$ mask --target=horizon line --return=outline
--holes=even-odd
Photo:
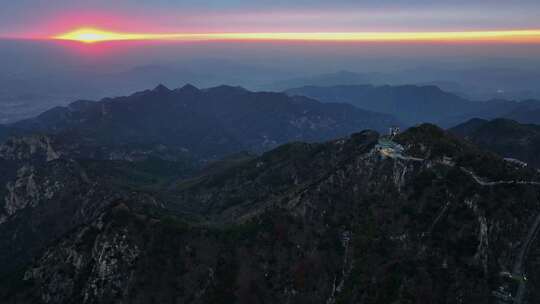
[[[44,39],[74,41],[85,43],[95,43],[111,41],[237,41],[309,41],[332,42],[491,42],[514,43],[540,43],[540,29],[469,31],[402,31],[394,32],[384,31],[378,32],[374,31],[368,32],[236,32],[180,33],[137,33],[109,31],[91,27],[83,27],[69,32],[52,36]]]

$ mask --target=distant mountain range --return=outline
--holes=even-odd
[[[535,124],[540,124],[540,110],[537,106],[537,101],[531,101],[527,102],[523,102],[522,105],[514,109],[504,117],[511,119],[524,123]]]
[[[155,152],[162,146],[189,154],[198,159],[213,159],[244,150],[259,152],[268,150],[286,142],[295,141],[319,141],[347,135],[358,130],[369,128],[382,131],[393,125],[401,123],[390,115],[376,113],[356,108],[349,104],[323,103],[304,97],[291,97],[281,93],[251,92],[239,87],[223,86],[201,90],[189,85],[173,90],[161,85],[154,89],[136,93],[130,96],[104,99],[98,102],[88,101],[77,101],[66,107],[58,107],[45,112],[35,118],[18,122],[8,126],[15,134],[36,132],[52,134],[62,138],[64,142],[69,141],[85,146],[87,150],[98,147],[101,151],[106,150],[104,158],[114,158],[111,151],[126,150],[138,146],[143,146]],[[91,156],[95,158],[98,152],[93,151]]]
[[[322,87],[310,86],[286,90],[290,96],[305,96],[325,102],[332,102],[349,103],[363,109],[389,114],[410,125],[426,122],[436,123],[442,126],[451,126],[475,117],[486,118],[504,117],[515,111],[529,109],[540,109],[540,101],[531,101],[521,102],[501,100],[493,100],[482,102],[471,101],[457,95],[443,91],[435,86],[422,86],[408,85],[402,86],[343,85],[339,86]]]
[[[440,69],[436,68],[418,67],[411,69],[399,70],[391,72],[355,72],[344,70],[332,73],[327,73],[281,80],[261,87],[261,89],[282,91],[287,89],[308,86],[368,85],[380,86],[385,85],[399,86],[408,84],[421,86],[434,85],[445,91],[473,100],[508,99],[529,99],[533,98],[540,99],[540,90],[536,89],[536,84],[540,78],[540,72],[532,70],[485,68]]]
[[[540,98],[540,92],[535,87],[540,75],[537,71],[531,71],[516,69],[495,69],[485,68],[458,70],[427,68],[406,69],[389,72],[382,68],[372,67],[354,68],[357,72],[345,70],[327,73],[306,70],[302,73],[277,66],[263,66],[253,63],[214,59],[187,60],[176,62],[145,64],[140,66],[122,65],[106,65],[98,67],[93,65],[80,65],[72,58],[74,66],[70,65],[65,58],[55,58],[66,65],[51,64],[52,71],[46,68],[38,69],[26,66],[13,66],[9,59],[4,60],[0,65],[9,67],[0,71],[0,123],[10,123],[32,117],[49,108],[59,105],[63,106],[74,100],[81,99],[98,99],[108,96],[121,96],[143,89],[150,83],[162,83],[169,86],[189,82],[201,87],[210,87],[225,83],[242,86],[251,90],[280,91],[292,88],[307,86],[362,85],[401,85],[405,84],[422,85],[435,85],[446,91],[472,100]],[[11,50],[1,41],[0,51],[7,51],[5,58],[10,58],[17,51]],[[52,59],[43,58],[47,63]],[[24,61],[22,57],[17,62]]]
[[[370,72],[366,73],[360,73],[343,70],[333,73],[328,73],[282,80],[260,87],[264,90],[283,91],[293,88],[297,88],[311,86],[323,86],[321,87],[338,86],[369,85],[379,86],[384,85],[391,85],[395,86],[405,83],[423,86],[436,86],[447,92],[462,96],[467,96],[471,89],[466,87],[459,83],[454,81],[416,81],[410,78],[408,79],[402,75],[383,73]]]
[[[530,165],[540,169],[540,125],[528,124],[521,124],[515,121],[506,119],[495,119],[490,121],[479,119],[473,119],[450,129],[450,132],[466,139],[483,148],[494,152],[505,157],[517,159],[527,163]]]
[[[279,91],[283,91],[292,88],[308,86],[326,86],[349,85],[355,85],[376,84],[387,83],[389,76],[378,73],[358,73],[344,70],[333,73],[329,73],[317,75],[287,79],[274,82],[274,83],[264,86],[263,89]]]
[[[455,93],[461,93],[471,99],[478,100],[501,99],[540,99],[540,91],[537,84],[540,80],[540,70],[535,65],[530,62],[522,62],[518,63],[511,60],[499,66],[506,59],[498,59],[494,61],[487,59],[485,66],[480,66],[472,67],[466,64],[459,67],[435,67],[421,66],[400,71],[396,74],[400,79],[400,83],[412,83],[417,84],[435,81],[439,83],[450,82],[459,84],[459,90]],[[443,86],[443,90],[452,90],[452,86]]]

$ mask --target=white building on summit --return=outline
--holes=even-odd
[[[397,126],[393,126],[389,128],[389,136],[392,138],[396,136],[400,133],[400,128]]]

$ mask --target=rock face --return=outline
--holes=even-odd
[[[2,274],[11,273],[29,262],[39,252],[52,241],[78,226],[93,220],[104,208],[122,197],[129,197],[129,193],[123,189],[114,187],[95,175],[89,176],[88,170],[79,161],[63,156],[70,154],[54,137],[44,136],[31,136],[12,139],[0,147],[0,165],[2,172],[0,179],[0,270]],[[150,204],[157,204],[154,200]]]
[[[385,130],[392,125],[400,123],[391,116],[362,110],[346,104],[326,104],[304,97],[290,97],[282,93],[251,92],[241,88],[224,86],[201,90],[189,85],[172,91],[163,86],[128,96],[103,100],[98,102],[82,101],[74,102],[69,106],[52,109],[35,118],[10,125],[14,132],[42,132],[51,133],[84,147],[83,151],[94,150],[93,155],[118,159],[121,155],[137,149],[160,156],[173,154],[156,151],[156,147],[164,147],[168,150],[190,154],[193,158],[212,159],[246,150],[257,152],[267,151],[289,141],[319,141],[347,135],[358,130],[367,129]],[[129,154],[125,158],[137,157]]]
[[[133,268],[140,254],[140,250],[134,241],[132,233],[128,227],[116,227],[101,215],[94,221],[79,229],[68,238],[63,240],[56,246],[46,251],[38,262],[40,266],[33,268],[25,273],[24,280],[38,281],[44,284],[40,298],[44,303],[63,303],[76,301],[82,303],[105,303],[111,298],[127,296],[126,291],[132,279]],[[73,281],[72,274],[85,275],[88,279],[83,282]],[[115,212],[122,208],[128,208],[124,205],[117,205]]]
[[[484,152],[432,125],[421,125],[391,139],[382,137],[372,130],[324,143],[290,143],[264,154],[169,185],[158,192],[168,198],[159,204],[155,191],[117,192],[115,201],[101,196],[84,195],[85,199],[101,206],[71,229],[58,234],[59,238],[35,251],[33,262],[10,274],[13,279],[2,285],[2,303],[487,303],[523,294],[531,304],[540,300],[535,292],[540,286],[540,274],[531,261],[537,246],[535,224],[540,213],[538,172],[505,161],[496,155]],[[16,212],[39,213],[31,204]],[[3,243],[14,244],[7,235],[2,235]],[[14,221],[11,215],[3,226]],[[82,202],[77,209],[92,204]]]
[[[51,137],[44,135],[33,135],[31,136],[11,138],[6,144],[0,146],[0,157],[6,160],[27,160],[36,159],[50,161],[57,159],[60,157],[59,153],[54,150],[52,141],[53,141]]]

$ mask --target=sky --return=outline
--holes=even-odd
[[[408,31],[464,31],[489,30],[540,29],[540,1],[536,0],[513,1],[509,0],[456,0],[452,1],[402,0],[379,0],[375,1],[357,0],[258,0],[185,0],[181,1],[167,0],[148,1],[136,0],[92,0],[20,0],[16,1],[3,1],[0,11],[0,36],[9,37],[48,37],[67,32],[80,27],[91,26],[115,31],[155,33],[206,32],[323,32]]]
[[[0,38],[34,38],[61,43],[52,37],[75,37],[76,42],[102,42],[111,37],[115,40],[144,40],[161,40],[159,45],[149,41],[143,42],[103,43],[99,46],[67,44],[61,46],[29,45],[5,46],[0,58],[4,67],[11,62],[15,63],[12,68],[37,73],[36,67],[50,66],[55,69],[69,59],[72,65],[101,66],[131,66],[168,63],[184,60],[216,58],[242,62],[248,60],[258,65],[276,64],[280,62],[286,67],[293,65],[298,74],[308,74],[310,67],[319,67],[320,72],[333,72],[332,69],[352,69],[366,61],[380,66],[396,60],[373,60],[372,58],[396,58],[406,62],[421,62],[444,56],[446,62],[484,62],[490,58],[489,65],[501,64],[500,58],[523,58],[538,61],[540,46],[540,0],[461,0],[443,1],[409,0],[202,0],[18,0],[2,2],[0,12]],[[218,40],[210,44],[200,42],[187,44],[163,44],[164,37],[197,33],[208,34],[203,40]],[[492,41],[483,36],[485,31],[520,31],[534,31],[534,39],[511,34],[512,39]],[[241,41],[221,34],[236,34],[254,33],[250,38],[259,37],[261,33],[269,33],[268,39],[261,41]],[[459,37],[463,32],[468,34],[478,30],[480,37],[459,40],[453,37],[441,39],[441,33],[456,32]],[[302,40],[306,33],[315,35],[320,40],[331,38],[321,44]],[[438,40],[417,40],[418,33],[436,33]],[[371,41],[372,34],[391,34],[387,41]],[[333,37],[352,38],[356,44],[346,43],[350,41],[331,41]],[[91,28],[92,33],[72,34],[83,28]],[[271,37],[275,35],[288,41],[281,43]],[[6,73],[15,74],[20,73],[6,68]],[[412,40],[401,38],[412,33]],[[83,41],[83,36],[91,39]],[[296,63],[304,64],[303,68]]]
[[[504,90],[510,98],[540,97],[538,86],[540,79],[540,0],[448,0],[442,1],[410,0],[97,0],[4,0],[0,5],[0,122],[28,115],[81,98],[97,99],[102,97],[122,95],[153,87],[160,83],[176,88],[188,82],[203,87],[225,84],[242,86],[255,90],[276,88],[275,83],[285,83],[292,78],[303,78],[345,70],[367,75],[377,84],[393,84],[444,83],[482,99],[501,97],[498,92]]]

